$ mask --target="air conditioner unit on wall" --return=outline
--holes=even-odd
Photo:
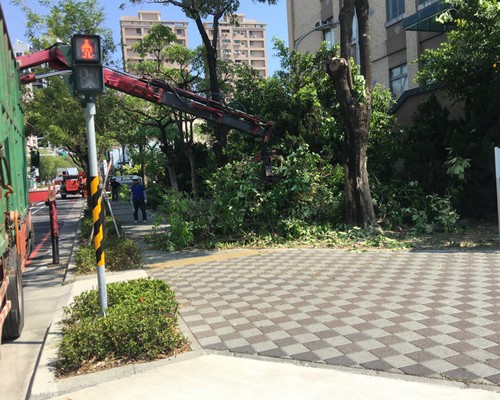
[[[327,31],[334,28],[338,27],[341,23],[338,21],[334,21],[333,19],[329,19],[325,21],[320,20],[315,22],[315,28],[313,29],[320,31]]]
[[[321,27],[326,24],[323,21],[319,20],[315,22],[314,26],[316,29]]]

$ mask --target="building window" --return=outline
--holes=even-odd
[[[324,32],[324,39],[327,43],[327,48],[330,49],[334,47],[335,43],[335,41],[334,28]]]
[[[408,89],[407,69],[407,65],[404,64],[397,67],[393,68],[389,70],[390,80],[390,89],[395,98],[398,98],[402,93]]]
[[[137,34],[141,34],[141,28],[136,28],[136,32]]]
[[[176,34],[179,36],[183,36],[184,34],[184,30],[182,29],[176,29]]]
[[[404,14],[405,10],[405,0],[387,0],[387,20],[390,21]]]
[[[351,44],[354,48],[355,54],[355,59],[356,63],[360,64],[360,54],[359,33],[359,27],[358,20],[356,12],[355,12],[353,17],[352,28],[352,33]]]

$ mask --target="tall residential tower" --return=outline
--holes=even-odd
[[[184,21],[169,21],[161,20],[161,13],[158,11],[150,11],[140,10],[137,17],[131,16],[124,16],[120,17],[120,24],[122,48],[123,54],[124,68],[127,72],[129,64],[134,64],[142,60],[132,49],[133,44],[136,43],[150,33],[151,26],[155,24],[161,24],[170,27],[177,38],[178,43],[186,47],[188,46],[188,22]]]
[[[244,14],[237,14],[234,22],[227,16],[219,23],[218,44],[219,57],[223,60],[229,60],[238,63],[244,63],[251,66],[258,71],[261,76],[267,77],[267,57],[266,34],[266,25],[255,20],[247,20]],[[213,24],[209,23],[204,24],[211,41],[214,36]]]

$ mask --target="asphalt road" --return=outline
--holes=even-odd
[[[66,304],[69,296],[70,286],[62,286],[71,254],[83,201],[80,197],[69,197],[64,200],[56,200],[58,215],[60,264],[54,265],[53,260],[48,207],[42,203],[35,204],[32,209],[36,239],[33,253],[28,261],[27,267],[23,276],[25,303],[25,323],[22,335],[17,340],[3,343],[0,347],[0,375],[3,379],[0,388],[0,400],[21,400],[27,398],[36,363],[39,356],[44,337],[52,321],[54,312]]]

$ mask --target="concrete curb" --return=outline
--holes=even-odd
[[[80,241],[82,221],[83,217],[86,207],[85,201],[80,212],[78,224],[75,238],[72,245],[70,258],[63,281],[63,285],[68,284],[72,282],[76,279],[76,266],[75,255],[76,251],[80,246]]]
[[[46,335],[39,360],[34,377],[29,396],[30,399],[45,399],[50,398],[60,392],[61,385],[69,390],[73,388],[71,384],[62,384],[66,381],[69,382],[71,378],[67,380],[57,380],[55,374],[55,365],[57,358],[58,347],[62,336],[61,327],[61,323],[64,313],[62,307],[54,315],[53,321],[50,326]],[[79,279],[73,282],[70,296],[67,305],[71,304],[74,297],[86,290],[96,289],[97,281],[95,276]],[[122,273],[107,273],[107,283],[147,277],[145,271],[126,271]]]

